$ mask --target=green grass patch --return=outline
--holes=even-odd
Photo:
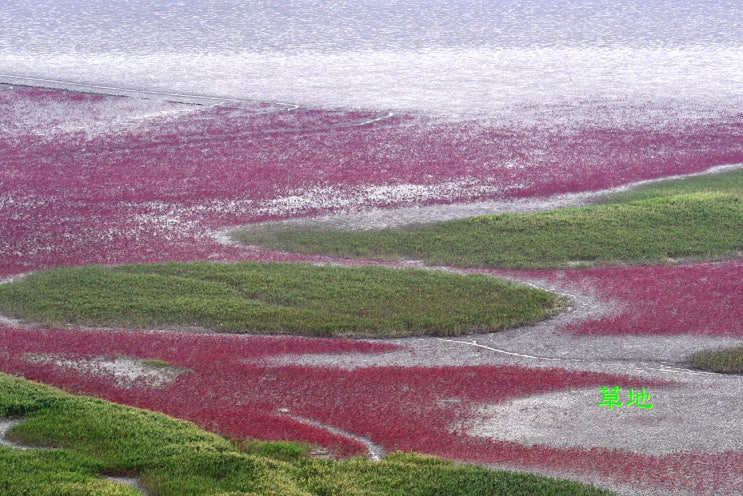
[[[137,477],[148,493],[163,496],[226,494],[297,496],[342,494],[365,495],[507,495],[594,496],[615,494],[575,482],[505,471],[494,471],[414,454],[392,454],[380,462],[352,458],[343,462],[307,458],[305,447],[292,443],[265,443],[250,441],[242,450],[234,443],[184,422],[155,413],[84,397],[76,397],[42,385],[0,374],[0,416],[15,416],[22,411],[25,420],[9,432],[12,439],[44,448],[24,450],[0,445],[0,495],[114,495],[131,496],[139,493],[130,486],[102,479],[102,475],[124,475]]]
[[[654,183],[630,192],[607,197],[604,204],[532,213],[487,215],[426,225],[415,225],[404,228],[366,231],[345,231],[274,225],[253,226],[234,232],[233,237],[242,243],[289,251],[392,260],[401,259],[421,259],[432,265],[507,267],[549,267],[617,263],[662,263],[682,259],[708,259],[738,256],[743,252],[743,170],[729,173]]]
[[[110,267],[92,266],[55,268],[32,274],[20,280],[0,286],[0,311],[6,315],[51,326],[72,325],[142,327],[189,326],[229,332],[378,337],[413,335],[454,335],[476,332],[488,332],[534,322],[552,315],[565,305],[565,300],[547,292],[482,275],[462,275],[428,270],[361,267],[316,266],[311,264],[250,262],[225,264],[205,262],[191,263],[174,262]]]
[[[743,374],[743,345],[735,347],[722,348],[715,350],[707,350],[698,352],[691,355],[686,362],[688,366],[698,369],[724,373]]]
[[[238,445],[241,451],[256,455],[289,462],[299,461],[307,457],[310,450],[310,447],[302,443],[286,441],[261,441],[250,439],[240,441]]]
[[[139,361],[143,365],[154,369],[158,369],[169,368],[173,366],[168,361],[156,358],[144,358]]]
[[[695,175],[680,179],[671,179],[651,182],[639,187],[608,195],[603,199],[603,203],[624,203],[633,201],[667,197],[698,193],[722,193],[740,195],[743,188],[743,169],[720,173]]]

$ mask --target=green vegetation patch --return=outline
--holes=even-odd
[[[145,358],[140,360],[140,363],[145,366],[155,369],[161,369],[174,368],[169,362],[161,359],[155,358]]]
[[[552,315],[566,304],[565,300],[547,292],[482,275],[463,275],[430,270],[363,267],[318,266],[310,264],[249,262],[224,264],[205,262],[191,263],[174,262],[110,267],[92,266],[55,268],[30,275],[20,280],[0,286],[0,311],[7,315],[52,326],[67,325],[143,327],[170,326],[190,326],[230,332],[379,337],[411,335],[455,335],[474,332],[488,332],[534,322]]]
[[[695,353],[688,358],[686,363],[691,367],[703,370],[725,373],[743,374],[743,345],[715,350],[706,350]]]
[[[233,237],[243,243],[296,252],[319,253],[340,256],[386,259],[420,259],[435,265],[506,267],[551,267],[613,263],[663,263],[677,259],[720,258],[740,255],[743,250],[743,170],[728,173],[655,183],[624,194],[608,197],[604,204],[531,213],[487,215],[426,225],[415,225],[404,228],[364,231],[347,231],[275,225],[254,226],[234,232]]]
[[[366,495],[508,495],[595,496],[615,493],[574,482],[505,471],[495,471],[413,454],[392,454],[379,463],[364,459],[352,459],[341,462],[308,458],[303,446],[292,443],[263,443],[251,440],[242,451],[237,445],[188,423],[155,413],[118,405],[91,398],[71,396],[49,387],[0,374],[0,417],[24,413],[24,421],[11,429],[9,436],[16,441],[35,445],[42,448],[26,450],[0,445],[0,494],[55,496],[107,495],[126,496],[142,494],[125,484],[103,479],[103,475],[134,476],[148,493],[167,496],[222,494],[296,496],[341,494]]]
[[[734,169],[726,172],[710,174],[701,174],[679,179],[671,179],[651,182],[639,187],[629,189],[621,192],[608,195],[604,198],[604,203],[623,203],[640,200],[668,197],[698,193],[719,193],[740,195],[743,190],[743,169]]]
[[[302,476],[308,479],[307,486],[313,494],[332,495],[390,495],[423,496],[472,495],[485,496],[568,495],[583,496],[596,494],[609,495],[615,493],[589,486],[516,472],[494,471],[481,467],[457,464],[447,460],[410,453],[392,453],[379,462],[371,462],[365,459],[353,459],[340,462],[317,460],[303,466]]]

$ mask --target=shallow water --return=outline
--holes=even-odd
[[[0,7],[0,75],[0,81],[19,82],[8,75],[160,91],[296,103],[316,106],[425,111],[448,117],[529,117],[523,106],[576,105],[595,101],[631,106],[633,115],[665,115],[740,107],[743,76],[739,55],[743,42],[743,4],[735,1],[675,1],[665,0],[605,2],[556,0],[536,2],[418,1],[379,2],[375,0],[316,2],[297,0],[290,2],[269,1],[244,3],[236,0],[182,2],[137,0],[123,4],[111,1],[46,0]],[[55,85],[65,84],[39,81],[31,84]]]

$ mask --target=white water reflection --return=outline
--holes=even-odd
[[[527,104],[569,104],[588,100],[625,101],[650,107],[660,102],[684,109],[700,107],[740,108],[743,71],[739,56],[743,42],[743,3],[735,1],[681,1],[659,0],[603,2],[596,0],[558,0],[534,2],[427,1],[403,0],[394,2],[371,0],[315,2],[304,0],[282,1],[190,1],[138,0],[123,3],[110,0],[45,0],[0,6],[0,73],[114,86],[335,107],[430,111],[447,116],[497,115],[510,108]]]

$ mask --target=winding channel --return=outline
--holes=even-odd
[[[511,277],[516,281],[568,296],[574,304],[572,310],[537,324],[491,334],[475,335],[460,339],[430,337],[387,340],[401,346],[401,350],[377,357],[312,355],[281,357],[275,360],[275,366],[286,363],[336,367],[487,364],[512,363],[534,366],[557,366],[574,370],[588,370],[666,378],[679,381],[673,392],[677,401],[700,404],[699,391],[714,391],[709,404],[700,406],[700,410],[709,414],[701,424],[694,424],[697,436],[715,438],[722,425],[731,425],[740,420],[738,408],[712,410],[715,402],[743,397],[743,378],[687,369],[679,366],[677,358],[702,349],[738,344],[740,339],[690,336],[632,336],[584,337],[567,335],[559,330],[566,323],[602,315],[613,310],[613,303],[539,281]],[[309,226],[327,229],[379,229],[417,223],[428,223],[490,213],[523,212],[589,204],[604,196],[652,182],[714,173],[743,168],[743,163],[715,167],[700,173],[639,182],[607,190],[559,195],[551,197],[425,206],[394,209],[374,209],[363,212],[350,212],[313,218],[294,219],[269,223],[274,226]],[[255,104],[255,101],[82,84],[48,79],[0,75],[0,81],[10,84],[39,84],[60,85],[65,89],[75,89],[139,98],[152,98],[210,107],[224,107],[231,104]],[[286,417],[364,443],[372,460],[384,456],[385,449],[371,440],[313,419],[282,412]],[[684,429],[683,417],[695,415],[692,409],[679,408],[676,418],[667,411],[661,419],[669,425],[667,430],[675,443],[688,434]],[[366,125],[390,119],[392,112],[375,117],[333,125],[282,130],[286,132],[303,132]],[[0,444],[27,449],[6,439],[6,431],[21,421],[0,419]],[[273,101],[265,112],[297,111],[300,105]],[[435,270],[460,270],[446,267],[428,267],[410,261],[409,265]],[[22,325],[18,321],[0,315],[0,324]],[[602,426],[597,419],[588,419],[592,424],[580,426],[600,430]],[[633,425],[635,436],[643,437],[643,424]],[[743,435],[739,436],[732,449],[743,449]],[[558,442],[545,435],[538,441],[547,444]],[[136,479],[115,479],[136,487]],[[620,490],[621,494],[643,494],[634,489]],[[216,238],[222,243],[229,242],[221,232]],[[571,433],[562,431],[558,435],[569,438]],[[491,275],[502,277],[494,270]],[[669,441],[667,446],[676,446]]]
[[[516,442],[525,445],[538,444],[564,448],[577,446],[627,450],[649,455],[692,452],[711,454],[723,449],[735,452],[743,450],[743,425],[738,408],[729,400],[743,396],[743,377],[685,368],[679,361],[695,351],[739,344],[741,339],[692,335],[602,336],[571,335],[561,330],[566,324],[613,313],[623,305],[545,281],[509,275],[505,278],[569,297],[573,305],[569,311],[533,325],[493,333],[453,338],[428,337],[384,340],[400,346],[400,350],[372,357],[356,354],[325,356],[319,354],[278,357],[273,363],[278,366],[286,364],[349,368],[385,366],[446,366],[512,364],[530,367],[557,367],[570,370],[612,373],[640,379],[672,381],[673,385],[651,389],[656,406],[651,415],[640,416],[626,409],[609,425],[604,411],[595,406],[599,398],[597,390],[568,390],[516,399],[497,405],[483,405],[476,429],[469,434]],[[268,223],[273,226],[297,226],[344,230],[393,228],[415,223],[427,223],[491,213],[541,210],[594,203],[604,196],[652,182],[740,169],[743,164],[730,164],[712,168],[700,173],[640,182],[608,190],[537,199],[430,206],[357,212]],[[607,487],[625,496],[687,494],[676,490],[649,489],[630,484],[621,484],[567,474],[553,474]],[[475,272],[504,277],[498,270],[488,271],[426,266],[420,261],[403,261],[387,265],[469,273]],[[559,414],[574,421],[545,424]],[[584,444],[570,444],[571,439],[579,441]],[[229,242],[221,232],[221,242]],[[628,443],[635,438],[645,442]],[[365,262],[354,259],[354,266]]]

